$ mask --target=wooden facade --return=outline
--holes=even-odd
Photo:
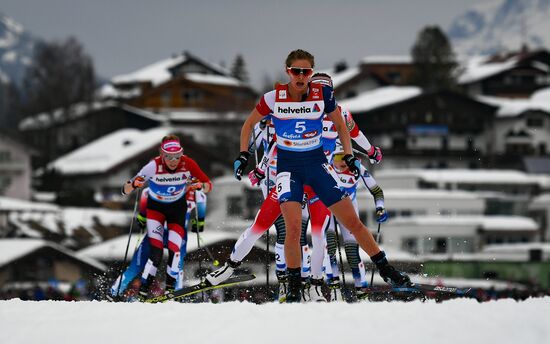
[[[358,126],[373,143],[381,146],[386,156],[398,159],[424,158],[428,161],[424,167],[447,167],[450,160],[462,160],[468,167],[468,161],[473,165],[492,153],[493,149],[491,145],[491,129],[494,123],[496,108],[474,100],[464,95],[448,91],[442,91],[434,93],[424,93],[410,99],[374,109],[365,112],[355,111],[353,116]]]
[[[179,76],[157,87],[145,88],[140,96],[128,101],[130,105],[141,108],[154,109],[199,109],[212,112],[224,112],[231,111],[235,112],[250,111],[254,106],[257,99],[257,95],[251,88],[242,86],[235,86],[194,82],[186,79],[185,76]]]
[[[467,92],[472,95],[483,95],[512,98],[529,98],[536,91],[550,86],[550,53],[545,50],[531,51],[523,51],[509,54],[502,56],[496,55],[488,59],[487,63],[500,63],[517,60],[515,65],[499,73],[474,81],[466,83],[462,85]]]

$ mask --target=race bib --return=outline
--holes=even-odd
[[[290,187],[291,173],[289,172],[282,172],[277,174],[276,187],[278,197],[279,201],[282,201],[287,200],[291,193]]]

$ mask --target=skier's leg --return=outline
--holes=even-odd
[[[217,285],[228,279],[232,275],[235,268],[239,266],[241,262],[251,250],[255,242],[260,238],[262,234],[270,228],[281,213],[277,198],[275,189],[273,189],[268,197],[263,203],[252,225],[243,232],[235,244],[229,260],[220,268],[206,276],[206,280],[213,285]]]

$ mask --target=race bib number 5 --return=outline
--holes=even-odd
[[[276,185],[277,194],[280,201],[284,201],[286,199],[290,196],[290,182],[291,176],[290,172],[282,172],[277,174]]]

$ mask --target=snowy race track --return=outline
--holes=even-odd
[[[530,299],[524,302],[505,300],[480,304],[473,300],[456,300],[437,304],[433,302],[343,304],[345,303],[280,305],[276,304],[259,305],[244,303],[205,304],[184,304],[172,302],[161,304],[44,301],[40,302],[14,300],[0,301],[0,344],[27,343],[91,343],[96,344],[183,343],[252,343],[256,344],[273,343],[281,344],[310,343],[365,343],[380,344],[384,343],[461,344],[488,343],[550,343],[550,298],[542,299]]]

